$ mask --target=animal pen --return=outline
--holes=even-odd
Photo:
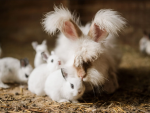
[[[124,1],[116,0],[82,0],[84,1],[78,0],[37,0],[28,1],[26,0],[0,0],[0,10],[1,14],[0,23],[0,46],[2,49],[2,54],[0,58],[9,57],[13,57],[19,59],[27,57],[34,68],[34,62],[35,52],[31,44],[34,40],[41,44],[43,40],[47,40],[48,50],[51,51],[54,49],[56,42],[56,38],[58,33],[55,35],[49,35],[43,30],[42,21],[46,13],[53,10],[54,5],[62,5],[66,7],[72,12],[76,12],[80,17],[81,23],[84,25],[92,20],[97,11],[101,9],[112,9],[119,12],[127,21],[127,24],[124,30],[119,34],[118,41],[118,47],[122,53],[122,58],[119,65],[117,72],[119,87],[114,93],[108,94],[103,92],[103,87],[93,87],[92,91],[88,93],[85,93],[78,103],[59,103],[51,99],[47,96],[38,96],[30,92],[28,88],[27,84],[9,84],[11,87],[7,89],[3,88],[0,88],[0,112],[7,112],[9,113],[14,112],[18,113],[23,112],[37,112],[41,113],[58,112],[66,113],[67,112],[87,112],[91,113],[106,112],[106,113],[113,112],[113,113],[120,112],[137,112],[141,113],[150,112],[150,56],[146,54],[141,53],[139,49],[139,41],[143,36],[143,31],[145,30],[150,33],[150,1],[148,0],[122,0]],[[13,66],[15,64],[9,64]]]

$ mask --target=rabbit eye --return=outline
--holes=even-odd
[[[53,63],[54,60],[52,58],[51,62]]]
[[[74,89],[74,85],[72,84],[70,84],[72,89]]]
[[[27,79],[29,77],[26,73],[25,76]]]

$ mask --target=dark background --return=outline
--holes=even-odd
[[[0,42],[7,39],[7,41],[13,40],[19,43],[23,43],[30,42],[36,40],[40,42],[44,39],[50,40],[50,43],[52,39],[44,32],[41,23],[42,19],[46,13],[53,10],[54,3],[56,6],[62,4],[67,7],[72,11],[76,11],[78,15],[79,15],[81,19],[81,23],[84,25],[86,23],[91,21],[98,10],[103,9],[113,9],[121,13],[123,17],[127,19],[128,24],[128,28],[126,29],[125,30],[125,34],[121,35],[121,38],[122,42],[126,44],[137,45],[139,40],[142,36],[143,30],[145,30],[149,31],[150,27],[150,1],[148,0],[1,0],[0,3]]]

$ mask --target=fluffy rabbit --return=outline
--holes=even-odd
[[[44,52],[43,54],[42,52],[43,60],[44,58],[47,63],[46,64],[42,64],[34,69],[31,74],[29,78],[28,84],[28,88],[31,92],[36,94],[37,95],[41,96],[45,95],[44,88],[45,81],[48,75],[54,71],[60,68],[62,62],[61,61],[58,57],[59,56],[57,56],[52,52],[50,56],[48,58],[47,56]]]
[[[15,83],[13,82],[22,83],[27,83],[28,79],[29,76],[32,70],[32,66],[29,63],[28,59],[21,59],[20,61],[17,59],[11,57],[8,57],[0,59],[0,87],[5,88],[9,88],[9,86],[3,83]]]
[[[115,41],[119,31],[123,30],[124,27],[126,23],[124,18],[120,16],[117,12],[110,9],[100,10],[96,13],[95,17],[91,24],[86,24],[88,25],[84,26],[79,25],[79,18],[77,18],[73,15],[70,12],[67,8],[61,7],[54,7],[54,11],[48,13],[43,20],[43,24],[45,31],[49,33],[50,34],[54,34],[57,30],[57,29],[61,31],[61,33],[58,37],[57,41],[57,45],[55,49],[56,54],[65,62],[63,63],[67,63],[68,60],[74,56],[73,62],[72,66],[76,69],[77,73],[76,77],[77,76],[81,77],[86,83],[91,84],[90,87],[89,87],[85,89],[91,91],[92,87],[91,85],[99,87],[100,86],[104,86],[104,90],[109,93],[113,93],[118,87],[118,83],[116,73],[117,69],[120,59],[120,55],[118,52]]]
[[[69,73],[65,73],[67,72],[63,70],[65,69],[60,69],[52,73],[48,76],[46,81],[45,83],[45,87],[44,89],[47,95],[53,100],[59,102],[67,102],[71,101],[71,102],[75,103],[79,102],[76,100],[79,99],[83,94],[85,90],[85,87],[81,79],[82,78],[77,77],[75,78],[68,74],[71,74]]]
[[[41,53],[44,52],[47,54],[49,54],[47,47],[47,41],[45,40],[41,43],[43,44],[38,44],[38,42],[32,42],[33,49],[37,52],[36,53],[34,61],[34,67],[36,67],[44,63],[46,63],[42,58]]]
[[[144,53],[148,53],[146,51],[146,49],[148,45],[147,41],[148,42],[149,41],[149,37],[147,32],[145,30],[144,32],[144,36],[140,39],[139,44],[139,46],[140,52]]]

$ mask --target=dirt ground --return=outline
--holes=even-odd
[[[72,103],[58,103],[53,101],[48,97],[47,96],[43,97],[37,96],[28,91],[26,85],[14,84],[11,88],[7,89],[0,89],[0,112],[10,112],[8,113],[15,112],[20,112],[18,113],[25,112],[40,112],[44,113],[53,112],[63,112],[67,113],[74,112],[103,112],[105,113],[110,112],[114,113],[121,112],[136,112],[141,113],[150,112],[150,56],[145,56],[147,55],[140,54],[138,50],[128,45],[123,44],[125,45],[121,45],[121,48],[123,52],[123,57],[118,72],[118,76],[120,87],[115,93],[110,95],[101,93],[96,93],[92,92],[88,94],[85,94],[81,100],[80,101],[81,103],[74,104]],[[3,57],[9,56],[17,58],[21,58],[28,57],[33,66],[33,61],[35,53],[31,45],[31,43],[32,42],[19,44],[14,41],[8,40],[7,41],[3,39],[1,42],[2,44],[3,54],[2,58]],[[49,50],[52,50],[52,47],[49,47]]]

